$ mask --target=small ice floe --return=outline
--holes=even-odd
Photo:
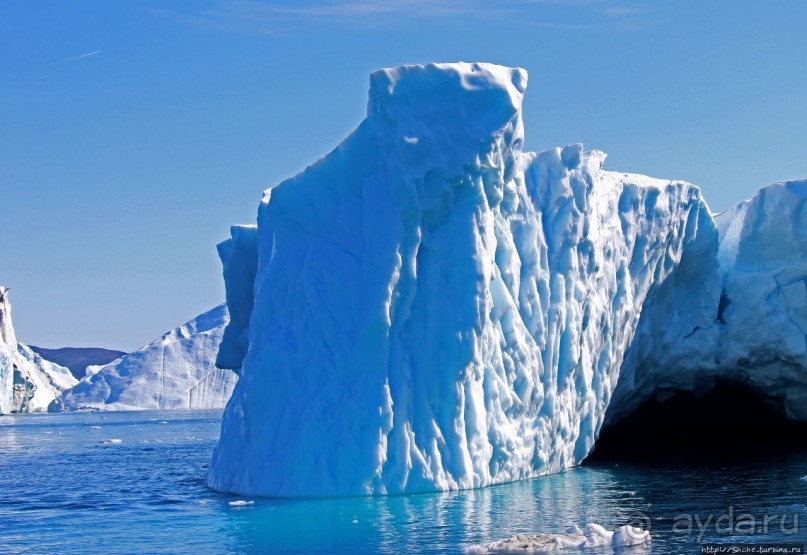
[[[160,421],[160,424],[168,424],[168,421]]]
[[[101,429],[101,426],[95,425],[91,426],[90,425],[90,429]]]
[[[647,545],[650,541],[650,532],[629,525],[623,526],[611,531],[597,524],[591,523],[581,529],[577,526],[572,526],[567,529],[565,534],[549,534],[519,535],[503,540],[472,546],[465,550],[469,553],[544,553],[567,549],[591,548],[609,545],[616,547]]]
[[[100,443],[106,445],[120,444],[124,441],[123,440],[118,438],[111,438],[113,439],[109,439],[101,440]]]
[[[358,524],[358,519],[356,515],[354,515],[352,522],[352,524]]]
[[[242,507],[251,505],[255,504],[253,500],[234,500],[236,501],[231,501],[227,504],[232,507]]]
[[[618,547],[645,545],[649,543],[651,538],[649,531],[629,525],[624,525],[614,530],[611,542],[613,546]]]

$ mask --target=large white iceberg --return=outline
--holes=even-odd
[[[68,369],[46,360],[32,350],[26,345],[17,341],[11,315],[11,307],[8,288],[0,286],[0,415],[15,412],[39,412],[47,410],[48,406],[59,396],[62,391],[75,385],[77,381]]]
[[[641,319],[645,333],[660,329],[676,335],[663,338],[675,355],[686,359],[695,347],[720,341],[714,329],[722,285],[717,265],[718,231],[697,186],[602,170],[605,154],[575,145],[538,154],[524,152],[521,104],[527,83],[526,71],[487,64],[434,64],[377,71],[371,77],[367,117],[340,146],[297,176],[267,191],[259,209],[255,241],[231,240],[224,260],[228,302],[242,315],[227,328],[234,341],[222,345],[219,361],[242,369],[240,380],[226,409],[207,483],[215,489],[249,495],[284,496],[374,494],[472,488],[556,472],[581,462],[593,446]],[[636,362],[650,355],[640,348],[630,358]]]
[[[76,385],[62,394],[61,398],[51,405],[50,410],[142,410],[219,408],[225,405],[237,381],[237,375],[229,370],[217,368],[214,363],[228,317],[227,305],[220,305],[167,333],[157,340],[104,366],[89,366],[85,377]]]

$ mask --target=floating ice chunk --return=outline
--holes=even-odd
[[[610,544],[613,536],[614,532],[606,529],[602,526],[595,523],[590,523],[585,526],[584,533],[586,540],[583,545],[585,547],[595,547]]]
[[[517,535],[507,539],[468,547],[465,552],[472,553],[544,553],[567,549],[591,548],[609,545],[616,547],[646,545],[650,540],[649,532],[628,525],[620,527],[613,531],[608,530],[602,526],[594,523],[588,523],[582,531],[577,525],[566,528],[567,534],[551,534]]]
[[[616,547],[620,547],[642,545],[648,544],[651,538],[649,531],[630,525],[625,525],[618,528],[612,532],[612,545]]]
[[[236,501],[231,501],[227,504],[232,507],[240,507],[252,505],[254,504],[254,500],[234,500]]]
[[[538,534],[534,535],[517,535],[507,539],[479,545],[474,545],[465,549],[466,553],[545,553],[570,548],[576,548],[582,546],[586,539],[585,536],[548,534]]]
[[[100,443],[105,445],[120,444],[124,441],[123,440],[118,438],[111,438],[113,439],[109,439],[101,440]]]
[[[101,426],[93,425],[94,426],[90,426],[90,429],[101,429]]]

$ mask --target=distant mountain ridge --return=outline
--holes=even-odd
[[[31,345],[31,349],[46,359],[68,368],[75,378],[80,380],[86,375],[87,367],[95,365],[105,365],[127,354],[122,351],[90,347],[85,348],[81,347],[69,347],[54,349],[45,348]]]

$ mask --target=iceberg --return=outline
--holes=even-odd
[[[106,365],[88,367],[86,376],[52,403],[49,410],[54,411],[188,409],[220,408],[225,405],[237,381],[237,375],[231,371],[217,368],[214,363],[228,317],[227,305],[220,305],[164,335],[159,339]]]
[[[630,413],[645,401],[653,397],[663,399],[683,390],[700,396],[710,391],[718,381],[747,386],[790,420],[807,422],[807,215],[807,180],[776,183],[762,189],[753,197],[714,217],[719,234],[719,245],[711,258],[698,255],[688,270],[684,259],[677,275],[682,283],[667,282],[650,300],[623,366],[605,421],[607,426]],[[690,286],[697,282],[703,284],[699,289]]]
[[[721,373],[731,379],[747,384],[764,396],[778,400],[790,420],[807,421],[807,256],[807,180],[776,183],[762,189],[753,199],[740,204],[716,218],[721,236],[719,260],[723,286],[719,318],[723,324],[717,360]]]
[[[578,144],[538,153],[525,152],[521,105],[527,82],[526,71],[487,64],[402,66],[372,73],[366,119],[333,151],[294,177],[264,192],[255,226],[233,226],[230,239],[219,245],[231,315],[218,354],[218,366],[237,369],[241,377],[226,408],[207,482],[211,488],[241,495],[272,496],[372,495],[473,488],[554,473],[578,464],[591,453],[601,432],[653,398],[663,400],[681,392],[707,393],[721,382],[744,385],[790,420],[807,422],[807,180],[776,183],[724,213],[713,216],[696,185],[604,170],[605,154]],[[630,543],[630,530],[619,529],[614,542]]]
[[[77,381],[68,369],[45,359],[24,344],[17,341],[11,315],[11,307],[8,288],[0,285],[0,414],[19,412],[43,412],[65,390],[75,385]]]
[[[655,355],[648,346],[633,347],[638,331],[652,346],[658,329],[675,357],[693,359],[692,348],[719,343],[716,320],[722,285],[717,258],[719,231],[696,185],[604,170],[605,154],[574,145],[537,154],[525,151],[521,106],[527,83],[526,71],[487,64],[457,63],[384,69],[371,74],[367,117],[332,153],[265,193],[248,240],[231,238],[222,257],[228,303],[240,316],[230,321],[218,360],[240,370],[240,378],[224,414],[221,437],[206,480],[212,488],[241,495],[280,496],[368,495],[473,488],[557,472],[580,463],[591,451],[619,381],[621,368]]]

